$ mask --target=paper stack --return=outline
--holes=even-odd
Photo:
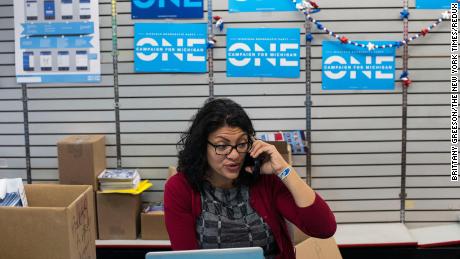
[[[28,205],[24,189],[23,183],[21,178],[15,178],[13,179],[0,179],[0,206],[17,207],[27,207]]]
[[[140,175],[137,170],[133,169],[116,169],[112,170],[105,170],[98,176],[98,180],[100,185],[100,191],[120,190],[137,189],[139,185],[141,180]]]

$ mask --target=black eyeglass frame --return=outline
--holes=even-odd
[[[213,147],[214,147],[215,153],[218,155],[224,155],[226,156],[232,153],[234,148],[239,154],[244,154],[249,152],[252,148],[252,142],[250,141],[239,143],[235,145],[231,145],[227,144],[223,145],[218,145],[211,143],[208,139],[207,143]],[[227,153],[223,154],[219,154],[217,151],[217,149],[220,146],[232,147],[231,148]],[[237,147],[242,144],[248,144],[248,147],[246,151],[242,152],[239,151]]]

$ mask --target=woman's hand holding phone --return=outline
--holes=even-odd
[[[252,157],[255,161],[259,160],[260,166],[260,174],[277,174],[290,165],[285,160],[278,151],[275,146],[262,141],[262,140],[253,139],[252,147],[248,155]],[[253,173],[257,163],[255,163],[255,166],[249,166],[245,168],[247,172]]]

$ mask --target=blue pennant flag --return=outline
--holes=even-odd
[[[79,37],[75,36],[70,36],[66,37],[29,37],[31,38],[24,37],[20,39],[20,45],[21,49],[54,49],[58,48],[62,49],[71,48],[92,48],[93,46],[91,43],[92,37],[90,36]]]

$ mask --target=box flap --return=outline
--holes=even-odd
[[[29,207],[67,207],[79,197],[88,189],[93,187],[86,185],[69,185],[47,184],[25,184],[24,188],[28,199]]]
[[[73,136],[68,136],[58,141],[58,144],[87,144],[96,142],[100,140],[106,136],[102,135],[71,135]]]
[[[72,255],[76,255],[71,259],[86,258],[96,258],[96,247],[95,249],[96,232],[94,204],[94,197],[91,186],[87,186],[87,189],[66,209],[67,216],[70,226],[68,229],[68,234],[69,240],[71,240],[69,249],[72,251]]]

